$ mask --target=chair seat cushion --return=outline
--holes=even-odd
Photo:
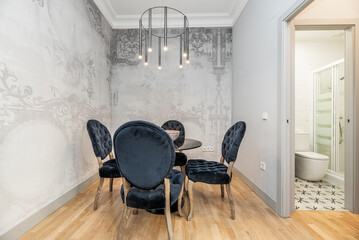
[[[137,208],[149,210],[164,209],[165,207],[165,203],[164,182],[155,188],[150,190],[145,190],[139,189],[135,187],[131,187],[127,195],[126,203],[130,207]],[[184,176],[182,172],[176,170],[172,170],[168,177],[170,180],[170,202],[171,206],[177,201],[181,190],[184,179]],[[123,201],[124,195],[123,186],[121,188],[121,195]]]
[[[100,177],[107,178],[117,178],[121,177],[121,175],[116,163],[115,159],[114,159],[103,162],[103,166],[99,169],[99,173]]]
[[[176,155],[175,162],[174,166],[182,166],[186,165],[187,161],[187,156],[183,153],[177,152]]]
[[[192,159],[194,160],[189,160],[186,166],[186,173],[189,179],[193,181],[194,182],[201,182],[209,184],[226,184],[230,183],[231,179],[227,173],[227,166],[218,162],[212,161],[208,161],[200,159]]]

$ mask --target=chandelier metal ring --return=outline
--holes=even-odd
[[[140,18],[141,26],[147,33],[149,32],[148,27],[146,28],[143,24],[143,15],[144,17],[147,13],[148,15],[149,10],[158,9],[163,9],[167,6],[158,6],[150,8],[143,12]],[[186,19],[186,23],[187,27],[189,26],[189,22],[188,19],[184,13],[176,9],[171,7],[167,7],[167,9],[169,9],[175,11],[180,14]],[[184,35],[186,30],[184,28],[183,31],[180,33],[176,35],[171,36],[167,36],[167,38],[176,38],[182,36],[180,35]],[[160,36],[155,33],[152,33],[152,35],[160,38],[164,38],[164,36]],[[178,27],[175,29],[179,29],[184,27]]]
[[[139,54],[138,56],[141,61],[144,57],[144,66],[148,66],[149,54],[153,52],[153,44],[152,37],[157,38],[158,48],[157,50],[158,54],[158,70],[162,69],[162,51],[168,51],[168,39],[172,39],[179,38],[179,68],[183,68],[183,58],[185,58],[186,64],[189,64],[189,21],[186,15],[180,11],[176,9],[170,7],[164,6],[158,6],[147,9],[143,12],[139,20]],[[181,17],[172,18],[173,14],[170,15],[171,21],[175,20],[181,22],[180,27],[176,26],[170,27],[173,29],[179,30],[179,32],[173,31],[168,32],[168,10],[175,12],[175,13]],[[153,10],[162,8],[163,19],[158,16],[162,15],[157,14],[153,16]],[[162,27],[153,26],[153,21],[156,21],[157,25],[162,26]],[[148,23],[147,27],[143,24],[143,20]],[[144,45],[144,56],[142,49]],[[161,35],[160,33],[163,28],[163,32]],[[143,19],[145,15],[147,18]]]

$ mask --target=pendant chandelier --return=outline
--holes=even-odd
[[[189,64],[189,22],[186,16],[180,10],[165,6],[158,6],[147,9],[141,16],[139,23],[139,59],[141,60],[144,58],[144,65],[148,66],[148,55],[153,52],[153,39],[157,39],[158,49],[158,70],[162,69],[161,55],[162,51],[170,51],[173,49],[168,49],[168,39],[177,39],[179,48],[178,50],[179,56],[179,68],[183,68],[183,58],[185,58],[186,63]],[[175,22],[175,26],[173,31],[169,31],[168,26],[168,16],[171,16],[171,21]],[[143,55],[143,46],[144,48],[144,56]]]

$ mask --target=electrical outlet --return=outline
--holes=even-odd
[[[262,119],[264,120],[268,120],[268,113],[267,112],[263,112],[262,115]]]
[[[203,147],[202,150],[204,152],[214,152],[214,147],[212,146],[205,146],[207,147]]]
[[[266,165],[262,160],[260,163],[260,169],[264,171],[266,170]]]

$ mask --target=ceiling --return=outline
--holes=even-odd
[[[295,35],[296,41],[343,41],[344,43],[344,30],[307,30],[305,31],[296,31]]]
[[[150,7],[159,6],[165,6],[172,7],[181,11],[189,18],[190,27],[220,27],[233,26],[235,22],[245,6],[248,0],[94,0],[97,5],[108,21],[114,29],[138,28],[138,21],[142,13]]]

